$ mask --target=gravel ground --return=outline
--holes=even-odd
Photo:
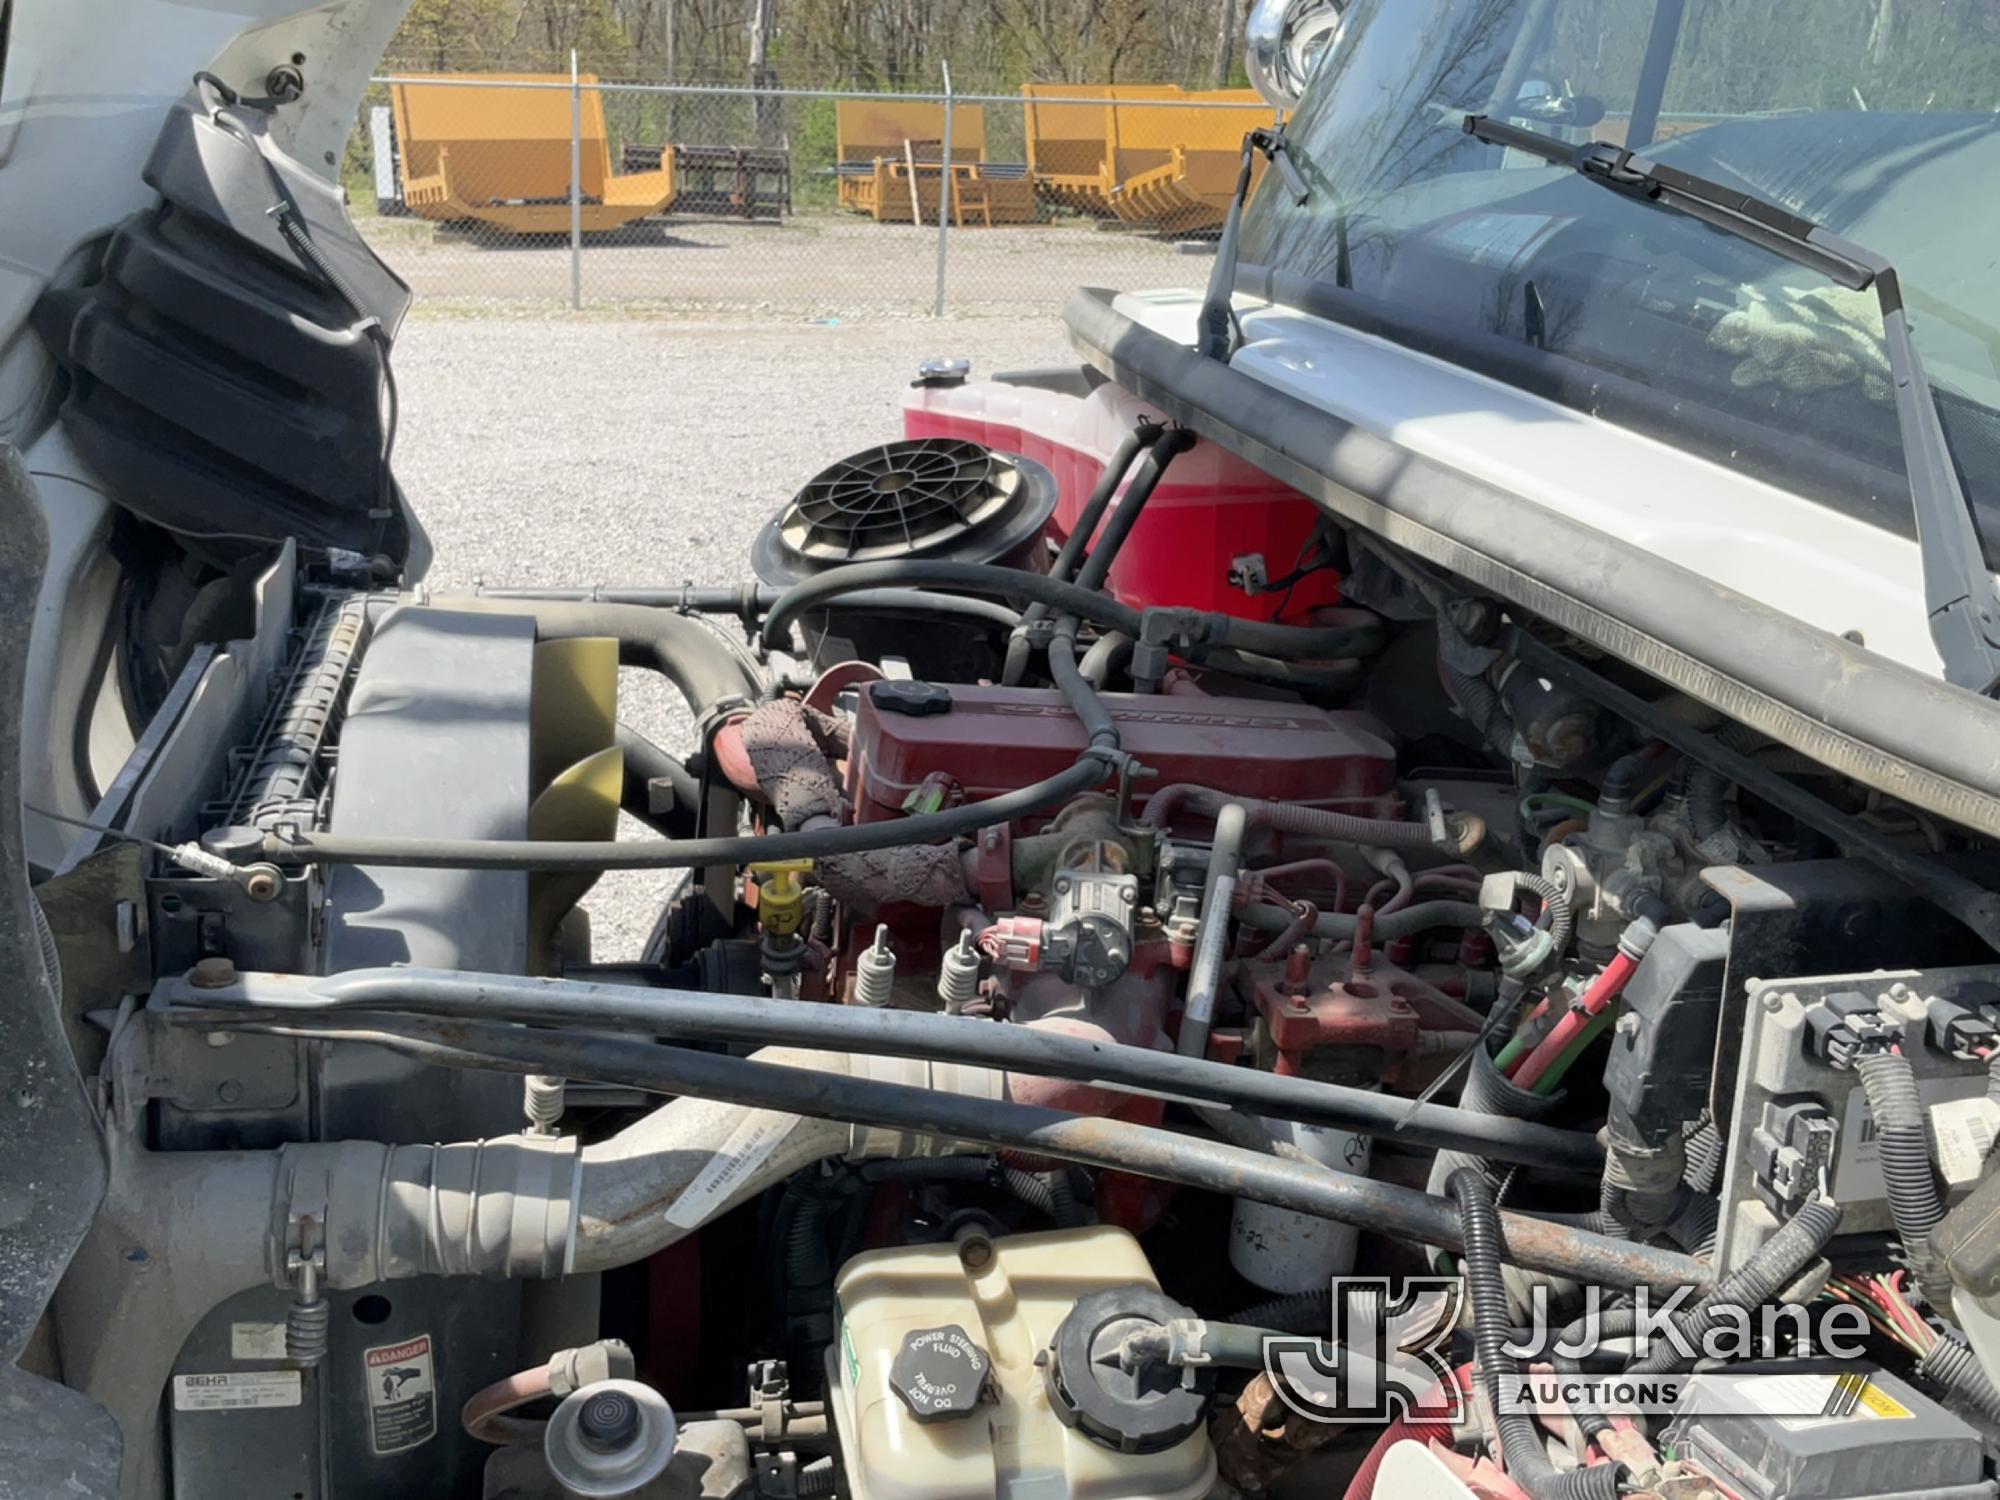
[[[1057,316],[1058,298],[1031,317],[802,324],[574,318],[478,318],[418,314],[396,344],[402,418],[395,468],[436,546],[431,586],[719,583],[745,578],[750,541],[776,508],[826,463],[872,442],[900,435],[899,399],[920,357],[968,353],[979,372],[1074,361]],[[636,957],[678,874],[609,875],[588,900],[600,958]],[[625,673],[621,688],[626,718],[676,751],[687,749],[691,732],[669,689],[644,674]]]

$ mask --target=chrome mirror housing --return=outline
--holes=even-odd
[[[1246,22],[1245,61],[1249,78],[1260,94],[1277,108],[1288,110],[1296,107],[1315,68],[1338,41],[1349,0],[1254,0]]]

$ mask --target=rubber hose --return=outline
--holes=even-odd
[[[937,842],[1055,807],[1101,785],[1109,773],[1098,758],[1088,755],[1066,771],[1000,796],[929,814],[782,834],[625,842],[440,839],[306,833],[289,836],[266,835],[263,854],[277,861],[469,869],[562,870],[567,869],[613,870],[685,868],[800,858],[818,858]]]
[[[1516,885],[1536,895],[1541,901],[1550,918],[1549,933],[1555,955],[1559,956],[1564,952],[1573,929],[1573,917],[1570,893],[1567,888],[1535,872],[1517,872],[1514,877]]]
[[[1289,1334],[1321,1333],[1331,1327],[1332,1293],[1329,1287],[1270,1299],[1245,1308],[1232,1315],[1230,1322],[1258,1326]]]
[[[700,783],[677,758],[621,720],[616,726],[616,741],[624,760],[624,781],[621,793],[621,808],[667,837],[693,836],[701,803]],[[662,780],[673,789],[673,809],[666,814],[652,812],[649,783]]]
[[[765,617],[761,638],[769,649],[785,649],[789,629],[800,616],[860,589],[912,586],[962,590],[1021,598],[1139,638],[1143,637],[1143,614],[1092,588],[1005,566],[926,559],[896,559],[835,566],[792,585],[773,603]],[[1313,658],[1347,656],[1379,644],[1383,634],[1377,627],[1277,625],[1195,610],[1171,610],[1172,615],[1193,620],[1198,642],[1279,656]]]
[[[1916,1364],[1917,1373],[1966,1398],[1989,1420],[2000,1422],[2000,1394],[1973,1350],[1947,1333]]]
[[[1690,824],[1697,840],[1705,840],[1724,830],[1728,821],[1728,794],[1734,784],[1726,774],[1709,766],[1697,764],[1689,767],[1682,787]],[[1762,750],[1773,743],[1765,735],[1747,725],[1732,723],[1714,732],[1712,738],[1722,746],[1745,756]],[[1772,759],[1770,770],[1793,775],[1829,774],[1826,767],[1797,752],[1788,750]]]
[[[1880,1050],[1858,1057],[1855,1066],[1875,1125],[1879,1161],[1889,1207],[1906,1260],[1919,1283],[1924,1298],[1940,1309],[1948,1307],[1951,1285],[1947,1271],[1930,1247],[1930,1235],[1944,1216],[1944,1205],[1935,1179],[1925,1113],[1910,1058]]]
[[[1623,754],[1611,763],[1600,784],[1597,801],[1600,809],[1609,813],[1616,813],[1628,810],[1631,801],[1638,791],[1645,773],[1645,763],[1636,756]]]
[[[1077,622],[1073,616],[1064,615],[1059,620],[1047,647],[1047,659],[1050,677],[1084,728],[1089,744],[1094,748],[1116,751],[1120,743],[1120,735],[1109,709],[1077,667],[1075,652]]]
[[[1130,636],[1114,631],[1100,636],[1085,653],[1079,668],[1082,677],[1093,686],[1101,689],[1114,669],[1129,657],[1136,644]]]
[[[1239,802],[1245,809],[1249,826],[1332,841],[1385,848],[1430,850],[1435,847],[1426,823],[1368,818],[1293,803],[1236,797],[1218,790],[1179,782],[1152,793],[1143,820],[1152,827],[1166,826],[1176,812],[1184,810],[1212,819],[1227,802]]]
[[[1156,442],[1166,429],[1142,420],[1120,442],[1070,529],[1048,571],[1050,577],[1064,581],[1071,580],[1107,510],[1137,458],[1140,450]],[[1008,642],[1001,679],[1002,685],[1018,685],[1025,674],[1031,650],[1026,635],[1017,635]],[[1024,620],[1033,621],[1046,617],[1048,606],[1033,602],[1025,612]]]
[[[1138,521],[1161,478],[1176,457],[1196,445],[1195,435],[1183,427],[1168,428],[1148,447],[1125,494],[1105,522],[1102,533],[1076,573],[1076,583],[1094,590],[1103,587],[1112,565]]]
[[[533,617],[538,640],[609,637],[619,641],[619,664],[652,670],[673,682],[698,724],[721,704],[735,698],[754,703],[763,689],[754,669],[723,636],[698,621],[665,610],[639,605],[506,600],[475,596],[445,596],[432,601],[438,608],[459,612]]]
[[[1460,1263],[1472,1312],[1476,1371],[1484,1382],[1504,1471],[1535,1500],[1618,1500],[1620,1467],[1615,1464],[1594,1465],[1559,1474],[1547,1453],[1533,1418],[1503,1400],[1503,1378],[1519,1368],[1506,1352],[1512,1322],[1501,1267],[1504,1244],[1498,1207],[1490,1184],[1476,1169],[1462,1168],[1452,1174],[1447,1187],[1459,1210],[1463,1246]]]

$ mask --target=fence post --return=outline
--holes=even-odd
[[[944,117],[942,147],[941,183],[938,210],[938,236],[934,317],[944,317],[946,301],[948,240],[956,196],[956,181],[953,157],[953,131],[954,109],[952,84],[948,61],[941,61],[944,92]]]
[[[577,51],[571,51],[572,100],[572,128],[570,162],[570,226],[571,304],[573,311],[581,309],[581,168],[582,98]]]

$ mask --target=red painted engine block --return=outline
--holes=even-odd
[[[1243,797],[1281,800],[1346,811],[1381,813],[1394,795],[1394,751],[1372,717],[1255,699],[1104,694],[1125,749],[1158,775],[1134,785],[1135,805],[1161,786],[1184,782],[1218,788]],[[951,777],[967,802],[986,799],[1058,773],[1073,763],[1086,745],[1084,730],[1058,691],[1043,689],[951,685],[948,711],[919,717],[879,709],[866,689],[860,692],[849,765],[849,794],[858,823],[903,816],[906,797],[934,775]]]

